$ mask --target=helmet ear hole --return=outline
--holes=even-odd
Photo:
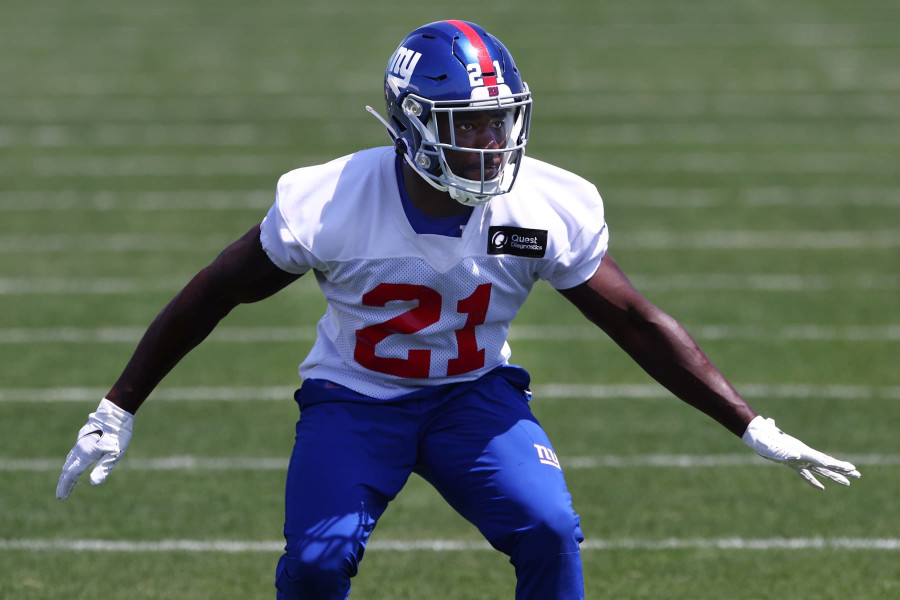
[[[397,119],[394,115],[390,115],[391,121],[394,125],[397,131],[401,133],[405,132],[407,128],[405,124],[401,120]]]

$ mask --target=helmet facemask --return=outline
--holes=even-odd
[[[530,118],[531,99],[526,87],[525,93],[492,99],[466,102],[452,101],[434,101],[411,93],[403,100],[402,107],[416,131],[420,142],[409,162],[414,169],[433,186],[448,193],[460,203],[470,206],[482,205],[494,196],[507,193],[511,190],[524,153]],[[498,131],[498,138],[486,147],[465,146],[458,142],[457,124],[484,117],[490,121],[490,127]]]

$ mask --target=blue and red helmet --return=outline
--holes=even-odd
[[[384,81],[389,131],[398,149],[413,169],[435,188],[448,192],[456,200],[467,205],[483,204],[496,195],[507,193],[512,187],[524,153],[530,123],[531,95],[510,54],[502,43],[479,26],[465,21],[448,20],[432,23],[416,29],[403,40],[388,62]],[[454,134],[454,115],[471,111],[487,112],[499,116],[506,142],[497,148],[474,148],[457,145]],[[481,179],[464,178],[452,171],[446,157],[446,151],[476,153],[481,161]],[[442,120],[449,124],[449,139],[441,139],[437,123]]]

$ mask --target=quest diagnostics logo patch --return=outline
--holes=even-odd
[[[548,236],[547,230],[530,229],[508,226],[491,226],[488,231],[488,246],[487,251],[489,255],[511,255],[532,258],[541,258],[545,256]]]

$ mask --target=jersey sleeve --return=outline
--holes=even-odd
[[[595,187],[591,186],[584,201],[573,213],[566,215],[567,224],[573,232],[567,244],[557,256],[552,269],[546,279],[556,289],[568,289],[584,283],[595,273],[608,249],[609,239],[609,229],[605,220],[602,200]]]
[[[262,247],[274,264],[284,271],[297,274],[303,274],[317,265],[317,261],[307,245],[301,241],[300,234],[303,230],[296,221],[300,212],[295,205],[299,200],[291,195],[291,188],[282,177],[276,189],[275,201],[260,226],[261,232],[260,238]]]

